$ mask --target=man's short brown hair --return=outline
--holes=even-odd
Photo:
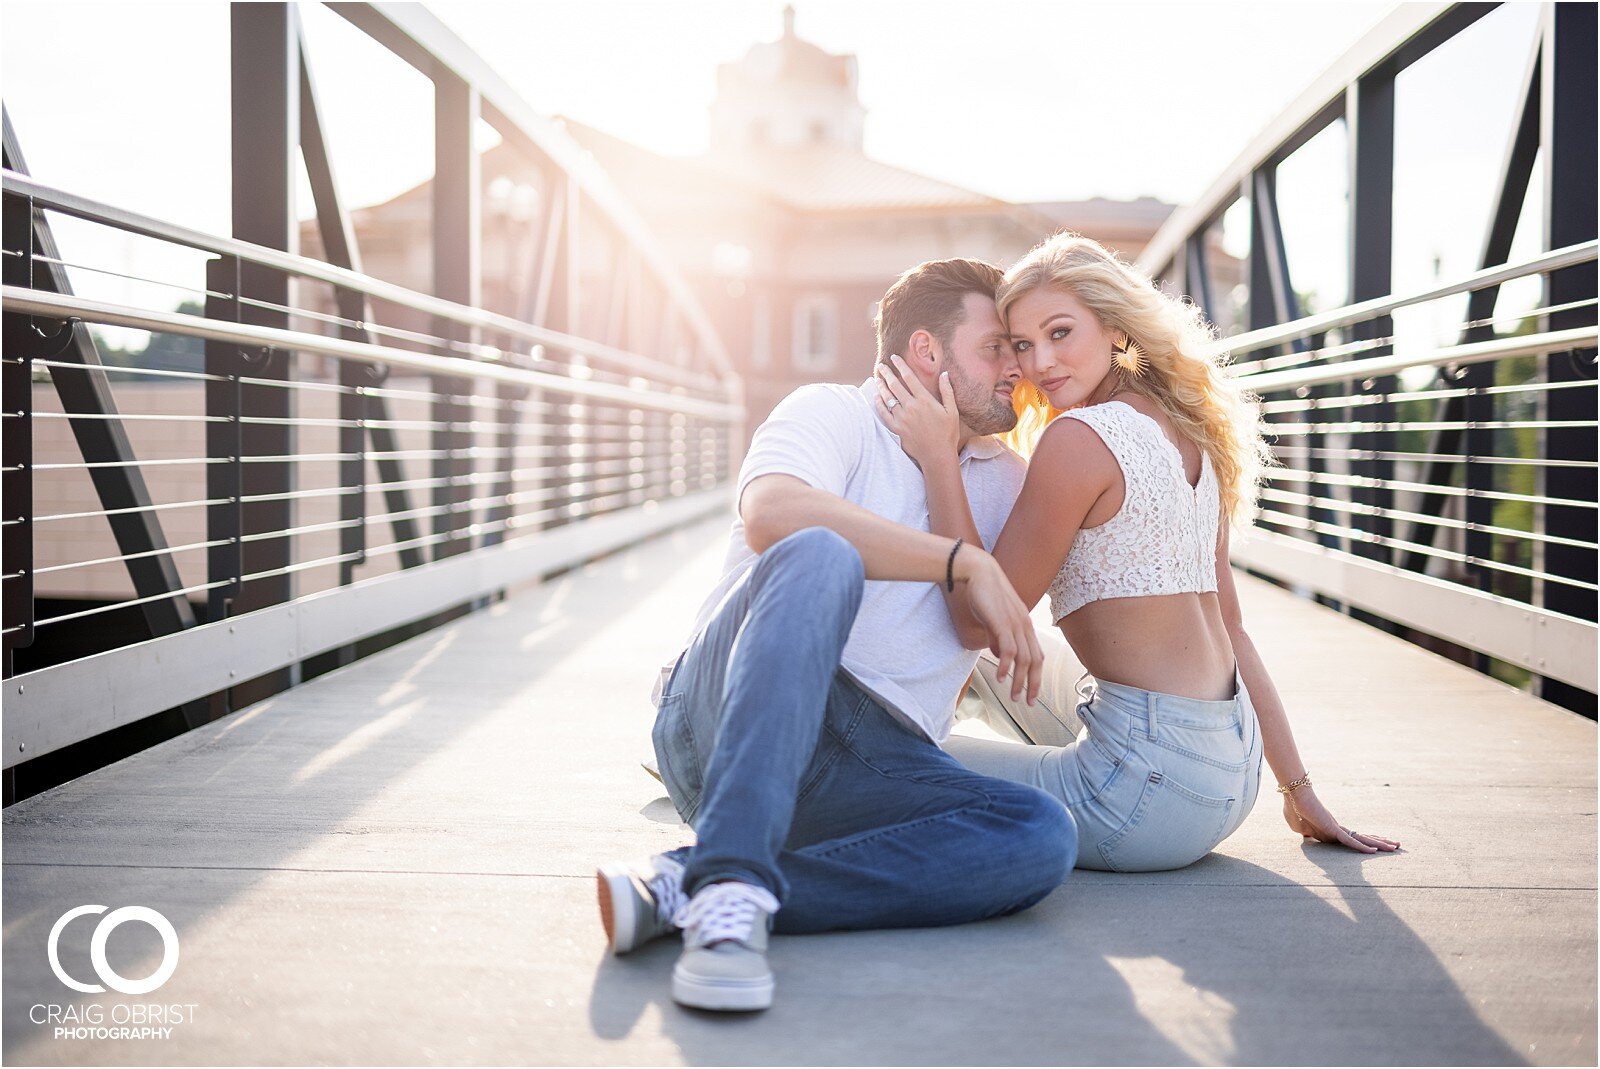
[[[925,262],[906,271],[887,291],[880,303],[876,319],[877,343],[877,362],[883,362],[892,354],[906,355],[911,335],[918,330],[926,330],[947,347],[954,332],[964,318],[964,299],[967,293],[978,293],[992,299],[1003,277],[1002,269],[984,261],[956,258]]]

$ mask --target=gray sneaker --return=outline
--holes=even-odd
[[[625,954],[654,939],[675,930],[674,916],[688,902],[682,890],[683,864],[665,855],[655,855],[646,866],[617,863],[602,866],[597,872],[597,889],[599,909],[611,952],[616,955]]]
[[[672,973],[672,998],[681,1005],[706,1010],[733,1011],[763,1010],[771,1006],[774,987],[773,975],[765,959],[770,918],[780,905],[767,889],[739,882],[720,882],[702,887],[674,918],[683,931],[685,948]]]

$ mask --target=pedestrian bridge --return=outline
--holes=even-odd
[[[1320,790],[1344,821],[1401,840],[1401,853],[1366,857],[1299,841],[1265,800],[1234,837],[1190,869],[1146,876],[1079,872],[1033,911],[965,928],[776,939],[777,1006],[749,1019],[699,1017],[667,1001],[671,946],[609,959],[593,906],[593,865],[680,844],[688,833],[638,761],[648,756],[649,686],[714,579],[748,417],[737,368],[694,294],[602,172],[425,11],[399,4],[330,7],[433,81],[432,293],[365,275],[291,5],[233,6],[233,233],[205,234],[34,177],[7,115],[5,132],[0,621],[4,660],[4,1059],[39,1064],[423,1063],[1592,1064],[1596,1058],[1595,9],[1545,4],[1500,164],[1478,269],[1409,290],[1390,277],[1397,77],[1482,19],[1493,5],[1405,5],[1324,75],[1148,246],[1139,264],[1219,317],[1241,291],[1240,330],[1221,343],[1261,402],[1278,452],[1255,531],[1235,547],[1246,620],[1284,695]],[[1349,304],[1309,315],[1300,305],[1278,211],[1278,168],[1294,151],[1335,126],[1347,137]],[[545,225],[516,316],[483,306],[474,128],[483,121],[534,162]],[[73,292],[86,271],[57,235],[88,226],[184,250],[205,273],[188,307],[110,302]],[[81,904],[150,907],[168,918],[181,953],[159,991],[107,994],[91,981],[152,976],[170,948],[152,926],[58,921]],[[194,345],[191,364],[106,368],[97,329],[129,327]],[[323,258],[293,254],[299,161],[314,197]],[[1537,253],[1511,256],[1522,205],[1536,183],[1545,204]],[[1224,265],[1216,228],[1244,213],[1250,253]],[[1506,311],[1502,291],[1537,291],[1533,306]],[[1403,330],[1419,314],[1450,335]],[[147,1039],[105,1029],[170,1028]]]
[[[639,760],[648,755],[652,669],[670,654],[720,565],[721,521],[689,525],[577,570],[12,807],[5,814],[5,1061],[17,1064],[386,1064],[1592,1064],[1595,1058],[1595,737],[1591,722],[1255,579],[1241,585],[1246,615],[1287,702],[1320,790],[1344,821],[1401,839],[1403,852],[1369,857],[1300,842],[1266,796],[1238,833],[1203,861],[1181,872],[1131,875],[1078,871],[1039,907],[1014,917],[956,928],[775,938],[771,954],[779,985],[773,1010],[737,1020],[680,1010],[667,995],[675,947],[666,941],[623,959],[608,957],[594,902],[595,863],[679,846],[689,834]],[[182,938],[181,963],[158,1000],[197,1007],[167,1041],[57,1040],[26,1017],[36,1002],[68,1002],[42,950],[57,916],[78,903],[147,903],[167,916]],[[147,975],[161,957],[153,932],[131,925],[111,953],[126,976]],[[65,929],[60,960],[87,968],[90,927]]]

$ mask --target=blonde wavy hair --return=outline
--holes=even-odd
[[[1120,260],[1096,240],[1065,231],[1043,241],[1007,271],[995,295],[1002,320],[1022,295],[1045,286],[1067,290],[1092,312],[1106,332],[1124,332],[1144,353],[1144,370],[1137,376],[1127,375],[1125,388],[1149,398],[1167,414],[1175,427],[1209,454],[1219,485],[1223,517],[1229,522],[1242,523],[1253,517],[1262,469],[1271,462],[1255,398],[1223,371],[1229,355],[1215,349],[1216,331],[1193,302],[1171,298],[1158,290],[1150,278]],[[1006,441],[1023,456],[1031,456],[1046,425],[1060,414],[1034,383],[1023,380],[1014,394],[1013,403],[1019,419]]]

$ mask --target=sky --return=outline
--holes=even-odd
[[[1011,0],[798,0],[797,33],[827,50],[858,55],[868,155],[1012,201],[1156,195],[1177,203],[1192,198],[1286,102],[1395,5],[1384,2],[1054,2]],[[227,4],[222,1],[85,3],[74,0],[8,0],[1,9],[0,86],[39,163],[92,172],[106,162],[102,148],[130,167],[97,176],[135,198],[160,196],[144,187],[164,165],[208,162],[225,153]],[[427,6],[540,111],[570,116],[657,151],[689,155],[704,148],[717,67],[781,32],[782,0],[439,0]],[[426,177],[432,165],[426,83],[320,5],[300,5],[322,95],[370,151],[349,154],[339,176],[354,204],[378,201]],[[68,69],[35,43],[72,34],[76,62]],[[169,198],[200,212],[227,197],[174,193]],[[151,112],[167,112],[165,123],[150,123]]]
[[[1180,205],[1199,195],[1266,123],[1396,5],[1368,0],[1180,3],[909,0],[797,0],[796,33],[828,50],[857,55],[869,156],[960,185],[1015,201],[1155,196]],[[217,233],[228,233],[228,5],[220,0],[179,3],[9,0],[0,9],[0,89],[36,176],[93,197]],[[428,7],[539,111],[569,116],[665,154],[692,154],[704,149],[717,67],[782,31],[782,0],[439,0]],[[1403,139],[1396,197],[1396,282],[1471,268],[1508,111],[1538,6],[1512,3],[1464,33],[1428,75],[1404,76],[1396,117]],[[431,103],[428,82],[319,4],[300,5],[343,197],[352,205],[381,202],[431,174]],[[1342,129],[1289,161],[1300,178],[1281,194],[1298,285],[1335,298],[1344,274]],[[138,274],[195,284],[198,259],[64,222],[58,235],[70,252]],[[144,300],[137,284],[107,278],[97,297]],[[72,63],[38,42],[72,39]]]
[[[1192,198],[1299,89],[1395,6],[1388,2],[1121,3],[1093,2],[797,0],[796,33],[830,52],[857,55],[868,155],[1005,199],[1022,201],[1153,195],[1177,202]],[[781,35],[783,0],[731,0],[692,2],[495,3],[443,0],[429,7],[529,99],[658,151],[686,154],[704,149],[717,64],[741,57],[751,44]],[[529,55],[527,42],[561,40],[553,55]]]

